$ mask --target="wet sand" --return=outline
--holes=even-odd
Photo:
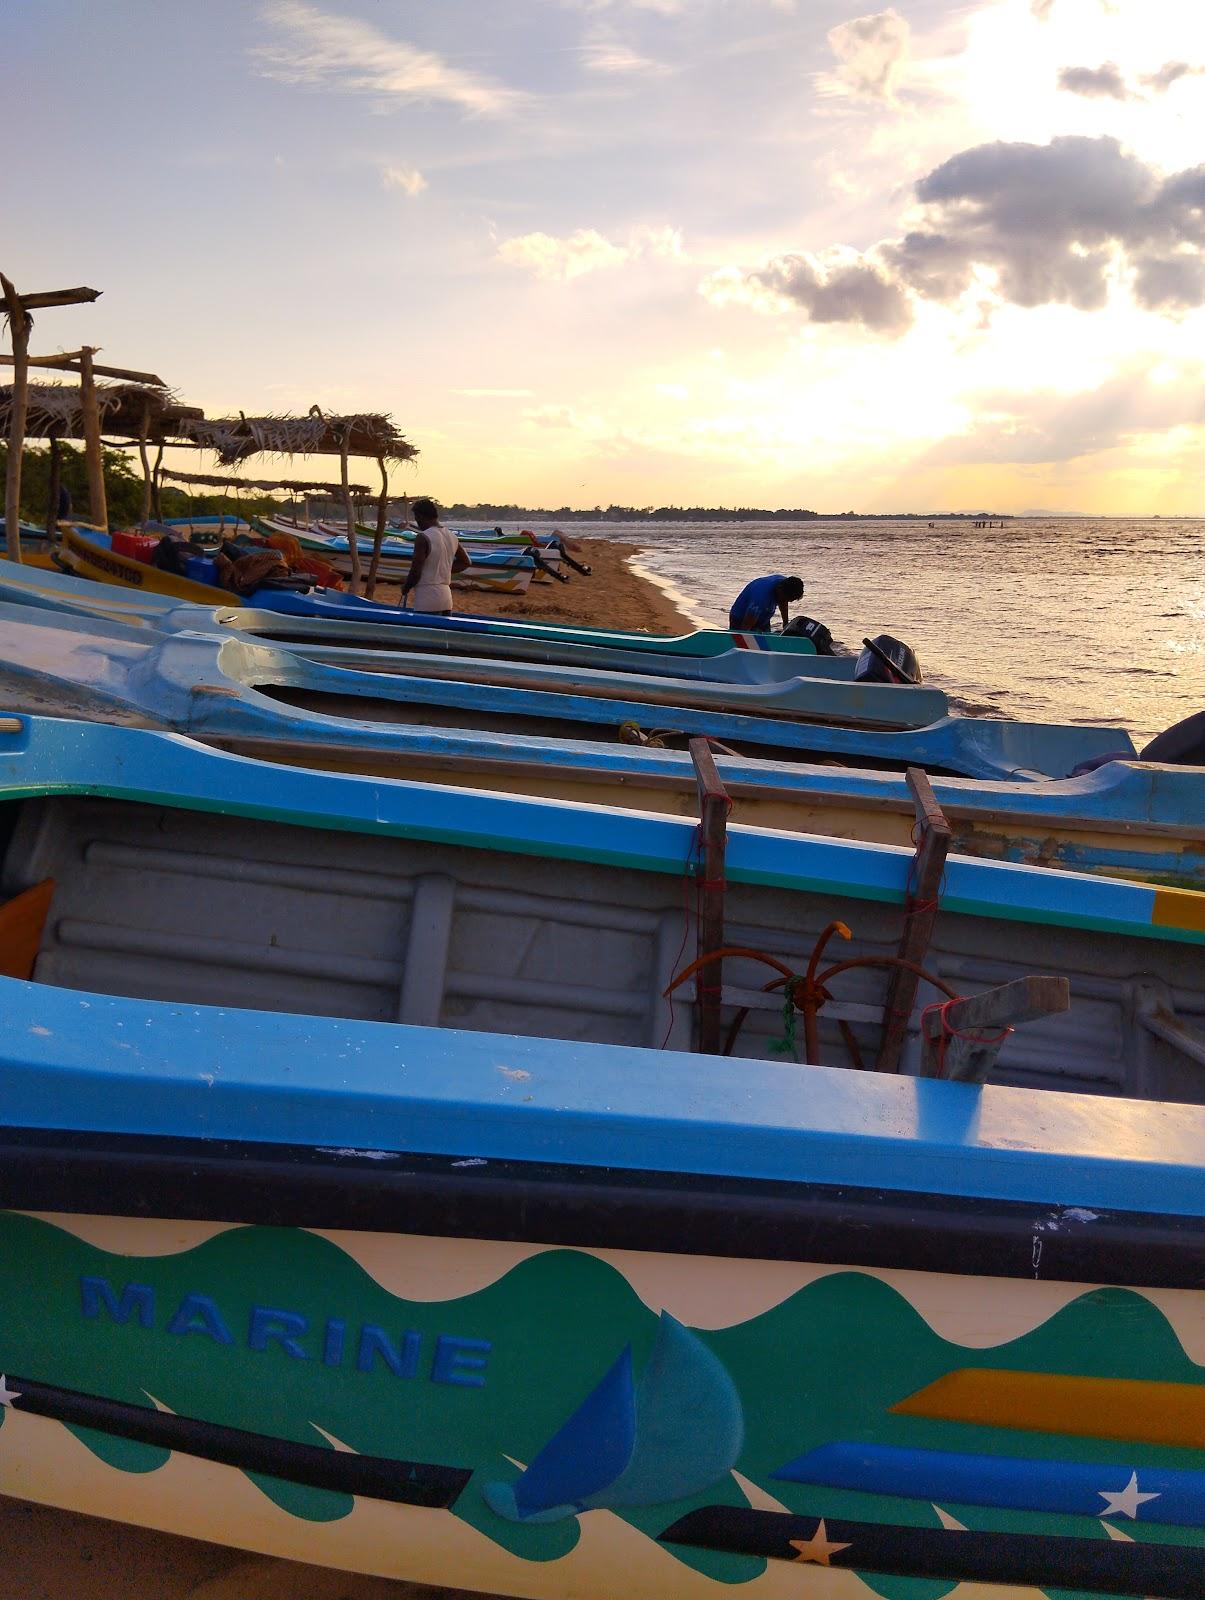
[[[0,1591],[5,1600],[483,1600],[464,1591],[359,1576],[319,1567],[254,1555],[213,1544],[163,1534],[0,1497],[0,1542],[4,1549],[4,1576]]]
[[[655,583],[634,571],[630,563],[639,554],[640,546],[606,540],[572,540],[570,552],[579,563],[592,566],[592,575],[584,578],[568,568],[568,583],[535,579],[524,596],[498,595],[480,591],[454,591],[455,607],[460,612],[665,634],[692,632],[696,626]],[[400,603],[400,587],[395,584],[377,584],[376,598],[392,604]]]
[[[476,1600],[464,1592],[354,1575],[260,1556],[0,1497],[0,1544],[5,1550],[4,1600],[180,1600]],[[571,572],[569,583],[535,582],[525,597],[456,592],[456,609],[484,614],[669,634],[693,631],[694,625],[656,585],[632,570],[630,560],[640,547],[604,540],[581,540],[571,554],[593,570],[590,578]],[[378,585],[377,598],[396,604],[397,585]]]

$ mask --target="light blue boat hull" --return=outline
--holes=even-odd
[[[291,652],[233,639],[161,634],[98,622],[81,631],[77,617],[0,605],[0,655],[9,685],[43,697],[52,691],[67,705],[73,692],[106,697],[158,725],[230,737],[251,735],[311,740],[332,745],[371,739],[379,749],[390,748],[398,730],[388,723],[436,718],[454,727],[458,720],[529,718],[532,732],[568,739],[601,731],[614,737],[625,722],[672,729],[680,736],[705,735],[764,759],[801,760],[825,754],[890,766],[921,765],[935,771],[982,779],[1065,777],[1079,763],[1117,748],[1115,731],[942,716],[925,726],[885,729],[745,714],[726,710],[433,679],[404,678],[312,661]],[[855,724],[875,714],[870,704],[902,704],[893,688],[799,680],[790,688],[800,708],[793,716],[847,717]],[[696,696],[712,686],[695,684],[690,691]]]

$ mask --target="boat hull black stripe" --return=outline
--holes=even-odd
[[[13,1409],[209,1460],[239,1469],[313,1487],[396,1502],[439,1508],[450,1508],[469,1480],[471,1469],[389,1459],[286,1440],[46,1384],[8,1373],[5,1385],[18,1396],[12,1403]]]
[[[428,1155],[365,1156],[311,1147],[153,1136],[0,1129],[0,1208],[403,1233],[899,1269],[1148,1287],[1205,1288],[1205,1237],[1196,1218],[1098,1210],[1088,1218],[1045,1204],[801,1183]]]
[[[1201,1600],[1205,1595],[1205,1558],[1201,1549],[1165,1544],[1113,1541],[1103,1532],[1096,1538],[963,1531],[824,1519],[822,1539],[816,1544],[820,1523],[817,1517],[725,1506],[702,1507],[679,1520],[659,1535],[662,1542],[791,1561],[807,1559],[790,1542],[814,1543],[822,1555],[826,1545],[847,1547],[830,1552],[822,1564],[865,1572],[948,1581],[974,1581],[1144,1597],[1154,1600]]]

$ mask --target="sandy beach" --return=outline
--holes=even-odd
[[[313,1566],[254,1555],[205,1542],[166,1535],[0,1497],[0,1538],[5,1546],[3,1600],[183,1600],[481,1600],[462,1591],[359,1576]]]
[[[587,578],[568,570],[569,582],[535,580],[525,596],[509,596],[477,591],[455,591],[456,609],[464,612],[666,634],[694,631],[695,625],[656,584],[632,569],[632,560],[640,555],[640,546],[603,539],[568,540],[574,559],[593,568]],[[399,603],[401,593],[397,584],[379,584],[375,597],[388,603]]]

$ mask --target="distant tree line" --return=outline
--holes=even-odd
[[[786,522],[851,519],[866,520],[965,521],[969,519],[1008,520],[1005,514],[990,512],[921,512],[863,513],[850,510],[840,513],[825,513],[803,508],[779,508],[674,506],[642,507],[611,505],[607,507],[543,509],[509,505],[455,503],[448,506],[437,498],[449,516],[459,521],[506,523],[520,521],[653,522],[657,521],[730,523],[751,521]]]

